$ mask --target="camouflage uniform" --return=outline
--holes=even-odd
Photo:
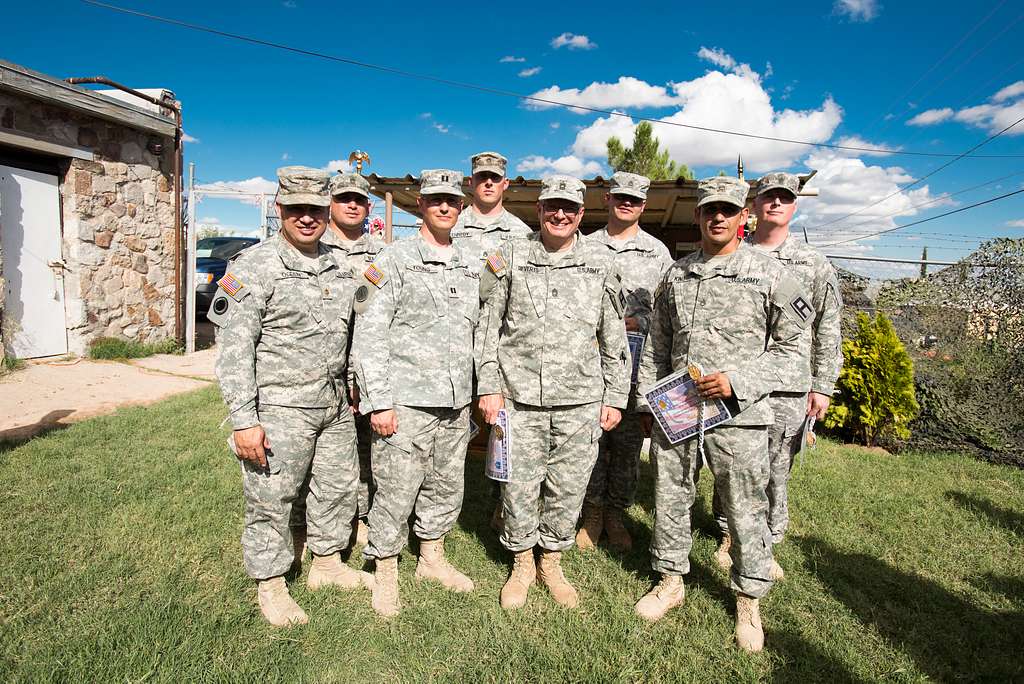
[[[599,455],[589,481],[585,501],[589,505],[624,510],[633,504],[639,471],[639,458],[644,438],[633,397],[618,426],[603,436],[600,443]],[[625,297],[624,318],[636,318],[640,334],[647,334],[653,303],[653,293],[665,272],[674,262],[665,244],[642,229],[636,235],[626,240],[612,239],[606,227],[588,236],[589,240],[603,243],[614,255],[615,265],[622,278],[622,291]],[[650,181],[640,175],[617,172],[611,179],[611,193],[626,194],[645,200]]]
[[[601,244],[580,236],[567,253],[556,256],[546,252],[539,233],[504,243],[481,274],[481,298],[484,303],[476,333],[478,394],[504,394],[511,417],[511,479],[503,489],[504,529],[500,539],[505,547],[516,553],[539,545],[548,552],[571,548],[588,478],[597,456],[601,405],[626,408],[629,384],[619,276],[615,270],[612,253]],[[568,179],[579,185],[579,204],[584,199],[582,182]]]
[[[407,519],[414,509],[416,514],[415,532],[421,540],[439,539],[453,527],[461,508],[464,490],[464,460],[469,438],[469,404],[472,394],[473,330],[479,314],[479,276],[475,260],[455,245],[446,260],[419,234],[386,246],[363,276],[365,282],[356,293],[357,314],[353,350],[362,411],[396,410],[399,429],[386,439],[374,434],[372,449],[373,476],[377,489],[369,517],[369,542],[363,553],[367,558],[387,558],[399,554],[407,536]]]
[[[242,461],[243,489],[246,500],[245,525],[242,542],[246,573],[258,580],[283,575],[291,566],[295,555],[288,521],[292,507],[308,477],[309,487],[306,503],[309,548],[317,555],[328,555],[346,548],[355,511],[358,474],[355,429],[344,388],[352,297],[355,282],[350,268],[339,266],[326,247],[319,245],[317,261],[306,259],[279,234],[242,255],[219,284],[232,301],[226,313],[213,319],[221,326],[216,373],[235,430],[261,425],[270,443],[266,470]]]
[[[729,399],[734,419],[707,432],[704,449],[723,503],[733,541],[731,580],[733,590],[757,598],[770,590],[771,539],[767,524],[767,427],[774,422],[767,394],[790,382],[802,360],[800,339],[815,314],[798,284],[777,263],[742,243],[734,253],[708,259],[701,250],[676,262],[666,274],[656,294],[654,312],[640,370],[639,385],[646,386],[694,362],[707,374],[720,370],[728,375],[734,396]],[[655,527],[651,544],[652,568],[664,575],[683,575],[689,571],[689,554],[692,544],[690,512],[696,493],[696,477],[699,461],[696,437],[672,446],[658,428],[652,437],[652,460],[656,464]],[[746,184],[726,178],[709,180],[703,190],[707,202],[726,201],[742,206],[746,196]]]
[[[467,253],[479,257],[481,269],[487,257],[495,252],[506,240],[531,234],[531,230],[525,223],[504,208],[496,217],[480,217],[470,205],[461,213],[455,226],[451,232],[451,242],[460,242]],[[472,156],[472,174],[485,171],[506,177],[507,159],[496,152],[482,152]]]
[[[344,241],[329,227],[320,241],[332,249],[339,261],[346,261],[356,274],[362,273],[376,257],[386,244],[383,239],[371,233],[365,232],[354,242]],[[369,413],[361,411],[355,415],[360,472],[357,512],[358,517],[363,518],[367,516],[375,489],[372,478],[371,465],[371,452],[372,430],[370,426]],[[350,192],[356,192],[369,198],[369,183],[357,173],[342,173],[331,178],[330,191],[332,196]],[[348,378],[350,387],[355,387],[354,364],[350,362]]]
[[[814,321],[802,339],[805,362],[791,383],[771,393],[770,403],[775,419],[769,430],[769,451],[770,465],[768,491],[769,506],[768,521],[774,544],[782,542],[789,522],[788,482],[794,459],[801,446],[807,410],[807,392],[812,391],[831,396],[842,365],[840,320],[842,308],[841,295],[835,270],[820,251],[790,234],[781,244],[771,248],[762,247],[751,240],[750,244],[779,262],[810,296],[815,313]],[[782,187],[796,196],[799,190],[799,177],[778,171],[760,178],[758,194]],[[725,534],[728,530],[726,517],[717,494],[713,501],[713,511],[720,530]]]

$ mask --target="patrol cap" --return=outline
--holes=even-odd
[[[552,175],[542,180],[541,192],[537,200],[542,201],[550,199],[565,199],[580,205],[584,204],[586,188],[582,180],[566,175]]]
[[[329,174],[325,171],[303,166],[289,166],[278,168],[277,173],[279,184],[276,201],[283,205],[297,205],[301,204],[325,207],[330,206],[330,199],[328,190]]]
[[[347,173],[341,173],[331,177],[329,187],[331,196],[337,196],[346,193],[356,193],[369,198],[369,182],[359,174],[352,172]]]
[[[651,183],[650,179],[644,176],[637,174],[619,171],[614,173],[610,179],[610,186],[609,193],[615,195],[628,195],[643,200],[647,200],[647,193]]]
[[[428,169],[420,172],[420,195],[445,194],[463,197],[462,184],[463,176],[461,172],[447,169]]]
[[[724,176],[715,176],[698,181],[697,191],[698,195],[697,207],[714,202],[724,202],[744,209],[750,185],[741,179]]]
[[[773,172],[763,176],[759,181],[757,187],[757,195],[779,188],[789,191],[795,197],[798,195],[800,182],[798,176],[784,172]]]
[[[472,169],[471,173],[475,174],[479,172],[493,172],[505,178],[508,160],[499,153],[491,151],[486,151],[475,154],[471,159]]]

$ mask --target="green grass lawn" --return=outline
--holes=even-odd
[[[307,592],[300,577],[292,592],[312,619],[308,626],[276,631],[259,618],[254,586],[242,572],[239,542],[242,506],[238,465],[224,447],[220,395],[212,388],[144,408],[132,408],[0,451],[0,681],[594,681],[924,681],[1024,679],[1024,567],[1024,472],[951,455],[911,454],[895,456],[825,443],[793,473],[791,534],[778,556],[788,575],[761,604],[768,648],[760,655],[741,654],[732,645],[732,604],[726,576],[714,563],[709,481],[702,481],[696,521],[697,533],[686,603],[655,626],[636,619],[631,606],[651,585],[646,548],[651,525],[652,473],[645,462],[640,501],[630,512],[637,550],[621,558],[604,551],[566,554],[566,573],[581,592],[580,610],[561,610],[540,587],[533,590],[527,608],[507,615],[497,605],[509,560],[486,525],[491,504],[480,460],[469,460],[466,505],[448,544],[450,558],[478,583],[475,593],[458,596],[413,580],[414,558],[404,553],[400,567],[403,614],[388,624],[375,618],[367,593]]]

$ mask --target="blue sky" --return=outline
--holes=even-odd
[[[1024,9],[1010,0],[919,4],[852,0],[794,3],[769,9],[762,3],[480,3],[429,9],[421,3],[353,6],[307,0],[188,2],[124,0],[123,6],[253,37],[410,71],[629,114],[809,141],[959,154],[1024,115],[1024,47],[1016,37],[1024,26]],[[373,156],[369,171],[400,176],[430,167],[466,168],[472,152],[496,148],[511,159],[512,173],[535,177],[558,169],[588,177],[608,171],[602,150],[608,134],[630,137],[633,119],[526,105],[522,100],[460,89],[275,50],[116,13],[71,0],[54,3],[16,3],[6,8],[2,58],[57,76],[105,75],[134,87],[169,87],[184,104],[187,160],[196,162],[199,181],[262,186],[280,164],[328,165],[360,147]],[[1023,122],[978,152],[1020,158],[964,159],[877,207],[863,208],[946,162],[943,158],[866,154],[751,140],[656,124],[655,131],[677,160],[689,164],[699,176],[734,170],[736,153],[743,153],[749,177],[774,169],[818,170],[819,199],[802,199],[799,213],[813,240],[821,244],[906,223],[1024,187]],[[932,260],[965,255],[983,236],[1024,236],[1024,194],[1006,200],[883,237],[843,247],[856,254],[917,257],[926,243]],[[198,214],[226,225],[253,228],[259,220],[253,207],[207,199]],[[914,270],[877,266],[871,272],[888,275]],[[1003,180],[951,197],[944,195],[1007,176]]]

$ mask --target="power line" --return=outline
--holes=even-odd
[[[1024,171],[1020,171],[1009,174],[972,186],[952,192],[943,193],[937,197],[925,202],[885,215],[871,218],[865,221],[849,226],[837,226],[825,232],[832,232],[840,230],[854,232],[851,229],[870,224],[882,219],[895,217],[903,214],[911,210],[922,208],[952,197],[995,184],[1004,180],[1020,175],[1024,175]],[[809,228],[816,230],[823,228],[827,223],[822,226],[814,226]]]
[[[942,218],[974,208],[992,203],[1019,194],[1024,193],[1024,188],[973,204],[969,205],[941,214],[899,226],[879,231],[868,235],[851,238],[819,246],[822,248],[835,246],[869,238],[888,233]]]
[[[950,160],[921,177],[901,186],[894,192],[882,198],[855,211],[821,225],[813,227],[817,229],[829,226],[861,213],[866,210],[882,203],[902,193],[908,189],[948,167],[957,161],[967,156],[973,151],[987,144],[1012,128],[1024,121],[1024,116],[977,144],[965,152]]]
[[[538,103],[658,124],[739,137],[812,147],[818,147],[868,153],[962,159],[965,155],[946,153],[914,151],[813,142],[729,130],[646,117],[577,104],[572,104],[496,88],[419,73],[314,51],[225,31],[201,25],[121,7],[96,0],[80,0],[85,4],[197,31],[267,47],[409,78],[428,81],[462,89],[471,90]],[[1020,158],[1024,155],[977,155],[973,158]]]

